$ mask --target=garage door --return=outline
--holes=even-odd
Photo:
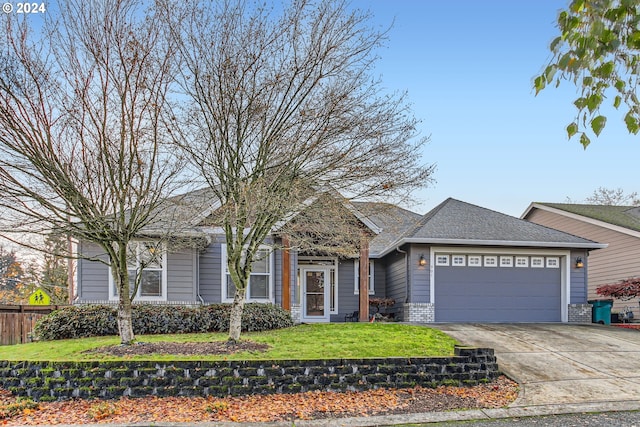
[[[559,257],[519,256],[497,256],[455,255],[437,254],[435,270],[435,321],[440,322],[561,322],[561,273]]]

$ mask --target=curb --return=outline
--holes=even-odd
[[[574,403],[551,405],[529,406],[447,412],[420,413],[331,419],[283,421],[277,422],[246,423],[226,422],[174,423],[142,423],[120,424],[83,424],[82,427],[142,427],[151,425],[155,427],[312,427],[380,427],[409,424],[422,424],[459,421],[484,420],[572,414],[597,412],[640,411],[640,399],[631,401],[619,401]],[[78,427],[78,424],[73,425],[39,426],[41,427]]]

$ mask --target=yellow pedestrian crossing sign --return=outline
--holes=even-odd
[[[41,289],[38,289],[30,295],[29,300],[29,304],[32,305],[50,305],[50,297],[45,291]]]

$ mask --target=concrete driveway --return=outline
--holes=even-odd
[[[640,401],[640,331],[620,328],[615,326],[566,324],[430,324],[429,326],[439,329],[458,340],[460,344],[494,348],[501,371],[520,383],[521,387],[520,397],[510,407],[583,403],[632,401]]]

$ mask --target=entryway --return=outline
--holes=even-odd
[[[300,268],[300,275],[302,283],[302,322],[330,322],[330,269],[325,267],[310,266],[308,267]]]

